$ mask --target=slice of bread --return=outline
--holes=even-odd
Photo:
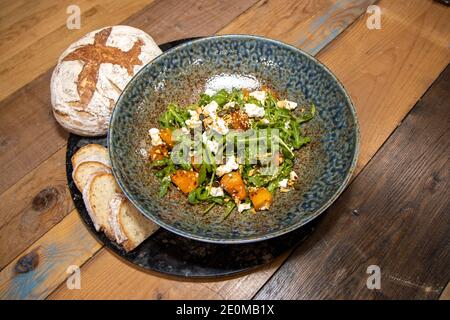
[[[103,163],[96,161],[87,161],[81,163],[77,166],[73,172],[72,176],[75,183],[78,188],[82,193],[91,175],[94,175],[100,173],[111,173],[111,169]]]
[[[123,231],[122,227],[120,225],[119,220],[120,210],[122,205],[126,200],[125,196],[120,193],[116,193],[113,197],[110,202],[110,213],[108,217],[108,221],[113,232],[115,240],[118,244],[121,244],[128,239],[127,238]]]
[[[84,162],[89,161],[95,161],[103,163],[107,166],[111,167],[109,156],[108,149],[101,145],[97,144],[89,144],[82,147],[73,155],[71,159],[72,165],[75,171],[77,166]]]
[[[134,249],[158,229],[160,227],[154,223],[140,213],[124,195],[118,194],[111,200],[110,204],[111,214],[109,218],[110,226],[113,231],[116,242],[122,245],[123,248],[128,252]]]
[[[90,176],[83,191],[83,199],[87,210],[97,231],[103,231],[109,238],[113,240],[115,239],[113,231],[108,221],[108,217],[110,213],[110,203],[115,194],[121,192],[121,191],[112,174],[108,173],[99,173]]]

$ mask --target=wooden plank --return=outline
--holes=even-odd
[[[67,6],[64,2],[57,5],[53,3],[49,7],[53,9],[45,8],[28,17],[27,11],[18,10],[26,16],[12,24],[7,32],[2,33],[7,37],[4,46],[12,48],[5,51],[5,59],[1,59],[0,72],[0,80],[3,84],[0,88],[0,99],[3,99],[42,74],[54,65],[59,55],[74,41],[90,31],[104,26],[117,24],[149,4],[153,0],[140,0],[127,2],[119,0],[104,1],[98,0],[94,2],[85,0],[79,3],[81,10],[81,20],[80,29],[69,30],[66,26],[67,15],[66,10]],[[34,5],[39,2],[32,1]]]
[[[448,103],[450,99],[450,67],[448,67],[392,136],[321,221],[313,235],[302,244],[257,295],[256,299],[377,299],[437,299],[450,278],[450,214],[450,175],[449,171],[450,137],[450,111]],[[370,265],[378,265],[381,271],[380,290],[370,290],[365,286],[369,275],[365,272]]]
[[[74,4],[72,0],[62,0],[57,2],[50,0],[43,0],[45,1],[33,2],[27,1],[21,4],[17,7],[8,15],[0,20],[0,62],[4,62],[24,49],[39,41],[48,34],[58,28],[66,24],[66,20],[68,16],[66,9],[69,5]],[[101,4],[100,0],[88,2],[84,1],[80,1],[76,3],[80,8],[82,12],[87,11],[96,5]]]
[[[135,26],[139,27],[155,36],[158,41],[165,41],[169,39],[163,37],[168,35],[166,34],[162,33],[159,36],[156,27],[154,32],[148,29],[153,25],[145,25],[149,22],[146,21],[152,21],[160,16],[167,16],[163,13],[158,13],[158,10],[167,10],[167,15],[171,15],[169,14],[174,11],[174,7],[169,6],[167,9],[165,6],[160,9],[150,11],[152,15],[151,17],[147,17],[144,15],[141,16],[139,15],[132,19],[136,24]],[[248,291],[242,293],[241,296],[250,297],[262,284],[271,274],[260,273],[256,273],[254,277],[258,278],[258,281],[252,279],[252,283],[258,283],[258,286],[253,287],[246,283],[246,287],[249,288]],[[182,31],[185,33],[180,34],[180,36],[199,35],[203,34],[205,28],[197,23],[191,26],[187,25],[183,25],[179,30],[189,30],[187,31]],[[222,12],[221,8],[212,7],[210,12]],[[236,285],[228,284],[224,284],[223,287],[225,288],[231,286],[235,292],[236,290]],[[203,14],[204,16],[204,11],[198,16],[199,20]],[[188,7],[182,7],[184,11],[188,10]],[[212,22],[208,22],[208,26],[210,27]],[[216,23],[222,21],[215,19]],[[302,19],[306,17],[305,16],[298,17]],[[248,281],[243,278],[244,280],[241,279],[240,281]],[[186,20],[191,21],[188,19],[182,19],[182,21]],[[185,32],[195,32],[190,34]],[[317,4],[311,3],[312,6]],[[155,7],[158,5],[156,2]],[[308,12],[307,8],[304,9]],[[193,20],[196,21],[197,17]],[[270,11],[266,13],[267,15]],[[53,232],[51,230],[49,233]],[[234,282],[239,283],[241,282]],[[70,239],[67,240],[70,241]]]
[[[357,171],[370,160],[380,146],[389,136],[401,121],[450,61],[450,51],[448,47],[450,40],[450,29],[447,24],[450,19],[450,9],[434,1],[407,0],[381,1],[377,4],[382,8],[382,30],[367,30],[365,19],[361,19],[346,31],[345,35],[325,48],[318,57],[343,83],[355,103],[361,126],[361,142],[362,146]]]
[[[20,180],[0,196],[0,248],[0,269],[4,268],[3,267],[56,224],[62,220],[73,208],[73,204],[67,184],[65,168],[65,148],[63,148],[27,175]]]
[[[142,11],[127,22],[132,26],[137,27],[151,34],[157,43],[162,43],[182,38],[212,35],[222,28],[255,4],[259,0],[252,0],[230,1],[232,0],[221,1],[217,0],[213,1],[201,0],[203,1],[189,1],[166,0],[156,2],[151,8]]]
[[[375,0],[330,0],[308,1],[293,1],[269,0],[267,1],[260,1],[256,6],[239,17],[231,24],[227,26],[218,33],[223,34],[234,33],[259,35],[280,40],[301,48],[313,55],[317,53],[335,38],[361,15],[365,12],[368,6],[376,2]],[[265,18],[268,12],[270,12],[270,19]]]
[[[66,279],[68,267],[72,265],[78,266],[91,257],[101,246],[82,224],[77,212],[75,210],[65,218],[57,226],[52,229],[52,233],[45,235],[37,241],[19,257],[13,261],[4,269],[0,272],[0,299],[40,299],[44,298]],[[17,273],[18,268],[24,273]],[[34,266],[30,267],[28,273],[26,266]],[[69,237],[72,241],[66,241]],[[19,267],[16,267],[19,261]]]
[[[450,300],[450,282],[449,282],[444,290],[441,295],[439,299],[442,300]]]
[[[213,282],[203,281],[194,281],[172,278],[162,278],[158,275],[147,273],[130,266],[112,254],[108,250],[102,249],[97,255],[83,266],[81,270],[81,290],[68,290],[63,283],[48,299],[184,299],[188,297],[192,299],[250,299],[252,293],[262,286],[264,282],[275,270],[284,256],[278,260],[254,273],[241,277],[228,278]],[[108,286],[104,286],[106,281],[110,282]]]
[[[56,122],[52,115],[51,108],[49,90],[50,73],[46,73],[22,89],[0,102],[0,162],[2,169],[0,183],[0,193],[2,193],[45,160],[66,145],[68,134]]]
[[[64,146],[67,139],[67,133],[61,129],[52,116],[50,110],[50,102],[49,83],[51,75],[51,70],[44,74],[7,98],[0,102],[0,110],[2,110],[0,117],[0,163],[3,168],[0,181],[0,194],[44,160]],[[175,40],[180,36],[190,36],[190,30],[196,30],[197,34],[212,34],[238,15],[257,0],[248,0],[237,3],[233,1],[197,1],[191,0],[177,6],[175,1],[155,2],[144,11],[123,22],[123,23],[140,28],[153,35],[156,34],[159,41]],[[30,72],[28,63],[13,65],[17,73],[26,77]],[[50,47],[48,55],[53,64],[60,53],[63,49]],[[157,24],[162,17],[172,23],[176,28],[170,28],[163,24]],[[57,32],[52,34],[52,42],[59,42],[61,35]],[[39,49],[46,52],[44,41],[38,43],[43,47]],[[207,19],[202,19],[199,8],[200,8]],[[26,65],[26,69],[19,69]],[[83,33],[88,32],[85,28]],[[100,24],[101,20],[95,22]]]

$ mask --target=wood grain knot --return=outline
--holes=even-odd
[[[57,200],[59,193],[59,192],[56,188],[52,187],[47,187],[39,192],[34,198],[32,201],[32,209],[36,211],[44,211],[54,206]]]
[[[39,262],[39,258],[38,249],[40,248],[35,248],[30,252],[19,259],[16,263],[15,268],[14,267],[15,272],[20,274],[29,272],[33,270],[38,266]]]

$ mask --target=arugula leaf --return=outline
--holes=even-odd
[[[316,108],[314,104],[312,103],[311,102],[309,112],[307,112],[303,114],[298,118],[299,124],[302,123],[309,121],[313,118],[314,118],[316,112]]]
[[[191,117],[190,116],[189,112],[185,109],[178,107],[176,104],[172,103],[168,105],[167,111],[162,114],[159,119],[159,122],[161,126],[165,128],[174,127],[182,127],[185,125],[185,121],[189,119]]]
[[[167,165],[171,163],[171,159],[169,158],[164,158],[164,159],[153,161],[154,162],[150,163],[150,167],[162,167]]]
[[[223,89],[219,91],[214,95],[212,96],[212,100],[213,100],[221,107],[227,103],[228,99],[228,92],[224,89]]]
[[[262,187],[268,184],[272,178],[271,176],[255,175],[248,177],[248,182],[253,186],[258,187]]]
[[[171,181],[170,176],[165,176],[161,181],[160,189],[159,193],[159,197],[163,197],[167,194],[169,186],[170,186]]]
[[[199,173],[199,185],[202,185],[204,181],[205,183],[206,177],[206,167],[205,165],[201,165]]]
[[[243,106],[245,102],[244,99],[244,95],[242,90],[238,89],[233,89],[230,94],[229,97],[229,101],[232,102],[236,102],[238,105]]]
[[[208,189],[203,186],[198,187],[189,193],[188,198],[189,203],[193,204],[197,204],[201,202],[205,202],[216,203],[222,205],[224,202],[224,197],[217,197],[211,196],[208,190]]]
[[[230,201],[226,203],[227,210],[224,217],[222,221],[225,221],[230,215],[236,207],[236,205],[234,201]]]
[[[204,106],[211,102],[212,98],[212,97],[206,94],[200,94],[199,106]]]

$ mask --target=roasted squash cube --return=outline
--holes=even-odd
[[[165,143],[171,148],[173,148],[174,144],[173,138],[172,137],[172,133],[171,129],[167,128],[165,128],[160,130],[160,134],[161,140]]]
[[[258,188],[260,189],[255,189],[250,191],[250,198],[252,202],[255,209],[256,210],[265,210],[269,209],[271,204],[272,204],[273,198],[271,193],[265,188]]]
[[[184,194],[188,194],[189,193],[197,188],[199,183],[198,180],[199,175],[196,171],[176,170],[171,176],[171,180]]]
[[[221,185],[227,193],[231,195],[233,198],[241,200],[245,200],[247,196],[246,188],[241,176],[238,171],[235,171],[228,173],[223,176],[220,181]]]
[[[155,161],[164,159],[164,158],[168,157],[168,153],[169,151],[166,145],[159,145],[157,146],[152,146],[152,147],[149,151],[149,157],[151,161]]]

